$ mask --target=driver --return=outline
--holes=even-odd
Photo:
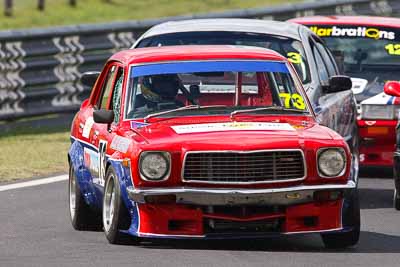
[[[153,75],[145,76],[142,81],[140,88],[141,94],[137,95],[135,103],[136,109],[143,107],[148,109],[155,110],[169,109],[178,108],[184,106],[182,102],[176,99],[179,89],[182,86],[179,77],[175,74],[160,74],[158,75]]]

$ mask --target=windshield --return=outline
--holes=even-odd
[[[161,117],[204,115],[229,115],[234,111],[265,107],[284,107],[284,109],[280,108],[263,109],[254,111],[255,114],[281,113],[294,114],[308,114],[307,104],[302,92],[298,90],[285,64],[280,62],[250,61],[203,61],[201,62],[180,62],[132,66],[130,81],[127,94],[125,115],[127,119],[154,117],[154,114]]]
[[[366,98],[382,92],[385,81],[390,80],[399,80],[400,74],[400,30],[395,28],[374,27],[370,27],[351,25],[346,25],[324,26],[320,25],[318,26],[312,26],[309,28],[322,37],[328,46],[336,55],[341,54],[343,61],[345,74],[355,78],[361,78],[367,80],[369,83],[364,90],[364,92],[355,92],[357,100],[362,100]]]
[[[146,47],[180,45],[234,45],[253,46],[267,48],[274,50],[287,57],[290,62],[292,62],[303,83],[306,84],[310,82],[310,76],[309,69],[305,54],[304,49],[300,41],[281,36],[276,36],[254,33],[228,32],[186,32],[184,33],[173,33],[154,36],[144,39],[135,48]]]

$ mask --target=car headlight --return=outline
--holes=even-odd
[[[346,155],[344,149],[340,148],[323,148],[318,151],[317,159],[318,163],[318,171],[320,176],[328,178],[332,177],[336,177],[342,175],[345,169],[346,165]]]
[[[362,104],[361,107],[361,118],[364,119],[382,119],[391,120],[395,119],[397,114],[395,114],[395,106],[393,105],[378,105],[366,104]]]
[[[140,173],[142,180],[155,181],[161,181],[167,179],[169,175],[170,171],[170,155],[168,152],[154,151],[147,152],[142,152],[140,156],[139,165]]]

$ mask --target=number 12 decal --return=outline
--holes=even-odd
[[[280,93],[279,96],[284,99],[284,104],[285,108],[291,108],[291,102],[293,106],[293,107],[300,110],[304,110],[305,108],[305,104],[304,100],[302,96],[296,93],[292,94],[288,93]]]
[[[400,55],[400,44],[389,44],[385,46],[386,51],[387,49],[388,54],[393,55]]]

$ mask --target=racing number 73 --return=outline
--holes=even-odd
[[[305,109],[305,105],[304,100],[302,96],[296,93],[292,94],[288,93],[280,93],[279,96],[284,99],[284,104],[285,108],[290,108],[292,102],[293,107],[297,108],[295,109],[303,110]]]

